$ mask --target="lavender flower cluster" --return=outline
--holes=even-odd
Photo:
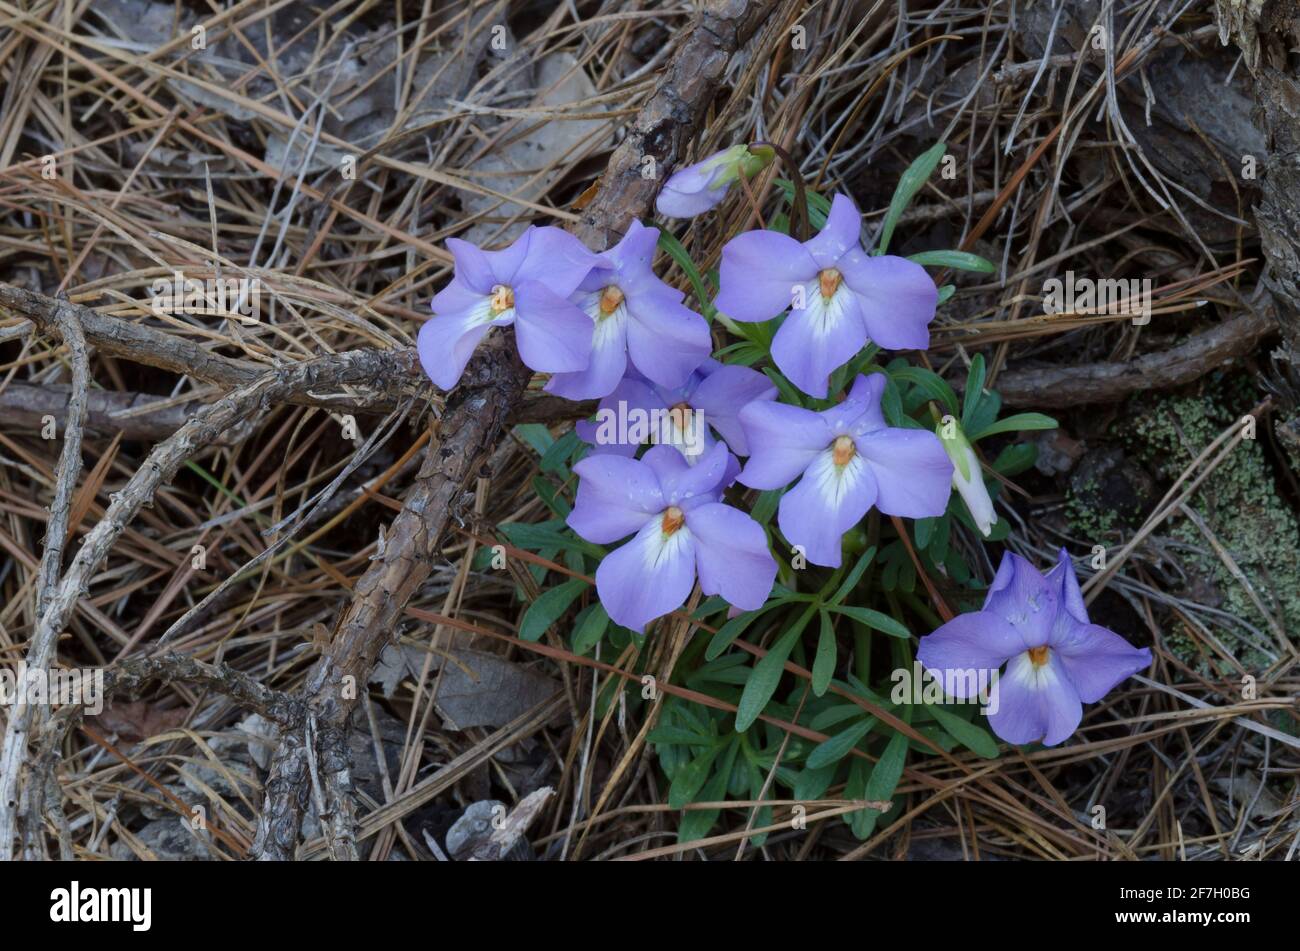
[[[435,317],[422,326],[417,344],[422,365],[439,388],[455,387],[475,348],[492,328],[513,325],[520,357],[529,368],[551,375],[545,390],[571,400],[599,399],[602,411],[653,413],[670,423],[647,434],[654,445],[637,458],[641,438],[604,438],[590,421],[576,427],[592,451],[573,467],[580,481],[568,524],[582,539],[602,545],[628,540],[604,557],[596,572],[597,593],[611,620],[636,631],[683,606],[695,584],[743,612],[763,607],[778,572],[763,525],[723,499],[732,484],[779,491],[778,527],[793,549],[815,565],[840,568],[843,537],[872,510],[914,519],[942,516],[956,487],[984,535],[996,519],[975,455],[963,437],[888,425],[882,411],[884,373],[858,374],[836,404],[821,412],[781,401],[771,380],[753,369],[714,361],[709,325],[652,267],[660,232],[635,221],[616,247],[597,255],[561,229],[533,226],[507,248],[492,252],[449,238],[455,276],[431,301]],[[786,314],[770,345],[771,361],[790,384],[816,400],[831,398],[830,379],[870,342],[885,350],[925,350],[938,299],[937,287],[921,265],[895,255],[868,253],[861,244],[861,216],[849,196],[835,194],[820,232],[805,242],[773,230],[737,234],[723,247],[715,307],[732,321],[764,322]],[[981,611],[958,616],[922,640],[917,657],[929,671],[1008,668],[994,731],[1010,742],[1060,743],[1076,729],[1082,706],[1150,663],[1150,655],[1088,620],[1072,567],[1063,551],[1061,563],[1044,578],[1020,557],[1007,554]],[[717,206],[737,179],[752,175],[772,158],[760,148],[733,147],[675,174],[663,185],[657,208],[667,217],[691,217]],[[689,452],[681,430],[695,417],[707,421]]]

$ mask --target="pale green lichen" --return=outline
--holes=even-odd
[[[1262,422],[1254,440],[1242,440],[1203,482],[1189,501],[1250,582],[1268,612],[1294,642],[1300,626],[1300,526],[1291,507],[1278,495],[1274,469],[1266,453]],[[1121,431],[1128,451],[1168,487],[1216,437],[1248,411],[1256,399],[1241,380],[1231,384],[1219,384],[1196,396],[1143,397],[1141,404],[1131,403]],[[1190,546],[1176,553],[1186,571],[1221,598],[1220,608],[1252,624],[1270,646],[1275,641],[1266,618],[1239,579],[1235,578],[1198,527],[1189,518],[1173,515],[1156,532]],[[1215,625],[1214,634],[1248,671],[1268,665],[1267,656],[1241,639],[1237,627]],[[1166,642],[1184,661],[1205,667],[1188,638],[1170,629]]]

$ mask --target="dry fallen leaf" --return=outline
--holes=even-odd
[[[146,701],[123,702],[110,700],[94,721],[100,729],[115,733],[124,740],[138,741],[166,732],[179,726],[186,720],[189,710],[181,708],[162,709]]]

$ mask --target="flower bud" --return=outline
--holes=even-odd
[[[770,146],[740,144],[721,151],[674,173],[665,183],[656,200],[656,208],[662,216],[677,218],[691,218],[714,208],[723,200],[733,182],[742,176],[748,179],[770,164],[776,154]]]
[[[954,465],[952,483],[965,502],[972,517],[982,534],[987,537],[997,520],[992,501],[985,485],[979,461],[956,419],[950,415],[944,417],[935,431]]]

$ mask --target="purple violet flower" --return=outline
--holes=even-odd
[[[681,386],[672,388],[655,385],[631,370],[615,390],[599,403],[596,422],[579,422],[576,427],[578,436],[595,447],[594,452],[632,456],[644,441],[677,446],[692,464],[715,443],[710,426],[736,455],[748,455],[749,449],[737,415],[744,406],[755,400],[775,400],[777,389],[763,374],[743,366],[729,366],[707,357]]]
[[[666,181],[656,200],[656,210],[665,217],[687,219],[705,213],[721,203],[731,186],[740,176],[751,177],[772,161],[776,154],[770,147],[758,146],[750,147],[740,144],[713,154],[698,162],[677,171]]]
[[[858,377],[845,401],[822,413],[778,402],[752,402],[739,413],[752,454],[738,479],[744,485],[765,490],[779,489],[799,477],[799,482],[780,499],[778,526],[790,544],[801,546],[810,563],[837,568],[841,565],[841,536],[859,522],[873,506],[886,514],[914,518],[943,515],[950,495],[953,467],[937,435],[926,430],[887,427],[879,404],[886,380],[881,373]]]
[[[772,588],[777,569],[763,527],[744,512],[720,502],[721,486],[731,458],[725,446],[717,444],[694,467],[672,446],[653,446],[640,461],[610,454],[591,455],[573,466],[580,479],[575,505],[566,521],[583,539],[605,545],[635,533],[630,541],[606,555],[596,571],[596,586],[602,604],[613,621],[639,632],[651,621],[680,607],[687,599],[697,576],[705,595],[719,595],[734,606],[749,610],[761,608]]]
[[[1153,663],[1149,648],[1135,648],[1116,633],[1090,622],[1069,553],[1061,548],[1058,564],[1043,576],[1024,558],[1007,551],[990,588],[983,609],[957,616],[920,640],[916,656],[924,668],[940,678],[951,695],[965,698],[971,671],[994,672],[1006,664],[1006,670],[996,682],[996,704],[990,704],[989,722],[996,735],[1012,745],[1040,741],[1047,746],[1057,746],[1075,732],[1082,718],[1082,703],[1099,702],[1115,685]]]
[[[586,369],[590,358],[593,330],[591,318],[567,299],[592,269],[605,261],[588,250],[578,239],[558,227],[529,227],[513,244],[500,251],[487,251],[453,237],[445,242],[455,261],[454,279],[434,297],[431,305],[435,315],[420,328],[417,347],[422,366],[437,386],[449,391],[459,380],[476,346],[493,326],[515,325],[519,355],[526,365],[539,372],[565,372]]]
[[[851,198],[836,193],[826,224],[817,236],[803,243],[776,231],[756,230],[737,235],[723,247],[720,271],[720,290],[714,305],[725,314],[740,321],[765,321],[791,309],[770,346],[774,361],[789,380],[810,396],[826,398],[829,375],[859,352],[869,339],[884,349],[926,349],[929,344],[928,323],[934,318],[938,289],[923,267],[902,257],[866,255],[860,244],[861,218]]]
[[[594,324],[590,363],[584,370],[555,374],[544,389],[568,399],[579,400],[605,397],[621,382],[629,360],[642,375],[660,385],[679,387],[711,352],[711,338],[706,319],[683,304],[684,293],[659,280],[651,268],[660,232],[634,221],[621,241],[603,255],[609,266],[596,267],[583,279],[572,299]]]

